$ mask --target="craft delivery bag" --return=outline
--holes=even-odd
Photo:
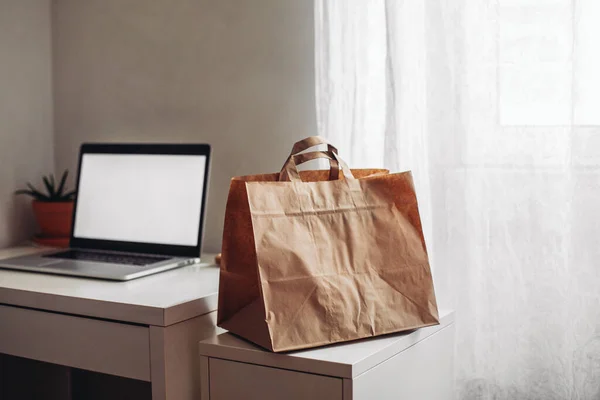
[[[348,169],[333,146],[328,145],[328,150],[297,154],[311,147],[326,142],[322,137],[310,137],[295,144],[280,173],[236,177],[232,179],[226,208],[219,287],[218,325],[262,347],[276,352],[306,348],[407,330],[438,324],[439,319],[431,274],[411,172],[389,174],[387,170]],[[330,170],[298,171],[297,165],[315,158],[329,158]]]

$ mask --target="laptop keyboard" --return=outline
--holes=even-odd
[[[168,260],[169,257],[132,255],[104,253],[78,250],[70,250],[63,252],[47,255],[44,257],[54,258],[79,260],[109,263],[123,264],[137,266],[144,266],[155,263]]]

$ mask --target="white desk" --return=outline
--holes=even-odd
[[[454,313],[450,311],[440,311],[441,324],[407,333],[395,334],[284,354],[277,354],[266,351],[229,333],[225,333],[203,340],[200,345],[202,400],[280,400],[319,400],[453,400]]]
[[[215,326],[218,286],[218,267],[207,263],[173,270],[127,282],[116,282],[5,270],[0,269],[0,353],[91,371],[149,382],[153,400],[172,399],[198,399],[200,394],[197,346],[199,340],[212,336],[218,331]],[[0,250],[0,259],[41,251],[33,246]],[[212,261],[214,256],[207,255],[207,260]]]

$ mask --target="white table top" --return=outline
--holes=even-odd
[[[200,342],[200,355],[279,368],[346,378],[354,378],[377,365],[454,323],[454,312],[449,310],[440,310],[440,317],[441,321],[440,325],[428,327],[409,332],[388,335],[311,349],[284,353],[272,353],[254,345],[229,333],[223,333]]]
[[[202,258],[211,262],[176,269],[125,282],[118,282],[0,269],[0,303],[4,304],[121,321],[151,325],[166,326],[217,310],[219,269],[213,262],[215,256],[207,254]],[[26,246],[15,248],[0,250],[0,259],[39,252],[47,249]]]

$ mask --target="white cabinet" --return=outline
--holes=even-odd
[[[232,361],[216,359],[209,359],[210,373],[210,400],[244,399],[249,400],[273,400],[281,398],[288,400],[298,400],[324,398],[334,400],[342,400],[342,380],[338,378],[260,366]]]
[[[202,390],[202,400],[232,400],[236,399],[287,400],[319,399],[336,400],[449,400],[453,399],[454,312],[442,311],[440,325],[405,333],[390,335],[313,349],[280,354],[268,352],[228,333],[216,336],[200,343],[201,372]]]

